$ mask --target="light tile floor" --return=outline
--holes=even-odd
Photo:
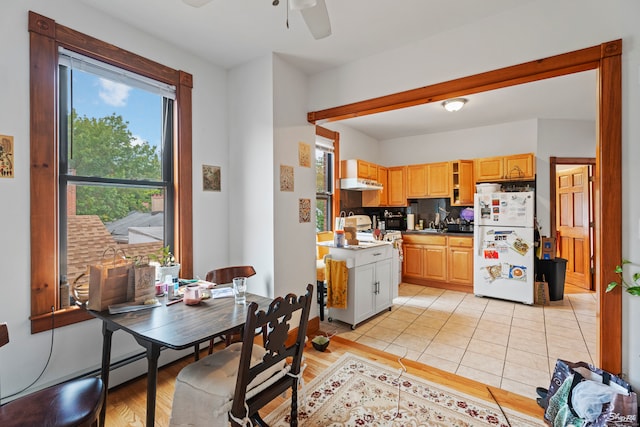
[[[479,297],[466,293],[402,283],[391,311],[386,311],[358,325],[355,330],[340,321],[328,322],[327,315],[321,325],[321,330],[382,350],[522,395],[534,398],[536,386],[548,387],[557,358],[592,363],[595,358],[596,324],[596,296],[590,293],[565,294],[564,299],[543,307]]]

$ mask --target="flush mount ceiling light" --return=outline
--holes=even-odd
[[[461,110],[468,100],[464,98],[456,98],[454,99],[447,100],[442,103],[442,104],[445,109],[450,112],[453,112]]]

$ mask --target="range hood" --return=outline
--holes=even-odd
[[[346,190],[364,191],[375,190],[383,190],[383,185],[375,181],[367,179],[359,178],[346,178],[341,180],[341,189]]]

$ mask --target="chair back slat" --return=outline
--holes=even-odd
[[[232,409],[233,415],[241,419],[245,412],[245,399],[247,387],[259,374],[280,363],[284,364],[286,359],[290,358],[290,375],[296,375],[300,373],[311,302],[313,295],[313,285],[309,284],[306,288],[306,294],[298,297],[292,294],[274,299],[265,313],[264,309],[259,312],[257,303],[251,303],[248,310],[244,334],[239,368]],[[251,357],[255,339],[254,331],[260,327],[263,331],[263,346],[266,351],[261,362],[251,367]],[[281,393],[281,389],[273,389],[268,387],[247,401],[250,413],[254,413],[253,402],[258,406]],[[292,376],[287,376],[279,381],[288,383],[290,387],[297,389],[298,379]],[[297,326],[295,341],[288,344],[289,332]],[[291,323],[293,318],[298,323]]]

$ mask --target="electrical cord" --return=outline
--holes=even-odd
[[[397,407],[396,412],[392,420],[394,420],[399,417],[400,413],[400,404],[401,384],[400,380],[401,378],[403,373],[408,371],[407,370],[405,366],[402,362],[402,360],[406,357],[408,350],[409,349],[405,348],[405,352],[403,356],[399,358],[398,359],[398,363],[399,363],[401,367],[399,373],[399,374],[396,380],[397,381],[398,389]]]
[[[500,410],[506,421],[509,427],[511,427],[511,424],[507,416],[499,402],[498,402],[496,398],[489,387],[487,387],[487,389]]]
[[[55,328],[54,327],[55,323],[54,319],[55,311],[55,307],[52,306],[51,309],[52,313],[51,314],[51,338],[50,349],[48,357],[46,362],[43,368],[40,373],[35,380],[28,385],[22,389],[12,394],[5,396],[0,396],[0,403],[4,399],[10,398],[22,393],[32,387],[36,382],[40,380],[47,368],[50,362],[52,355],[53,346],[54,340],[54,332]]]

